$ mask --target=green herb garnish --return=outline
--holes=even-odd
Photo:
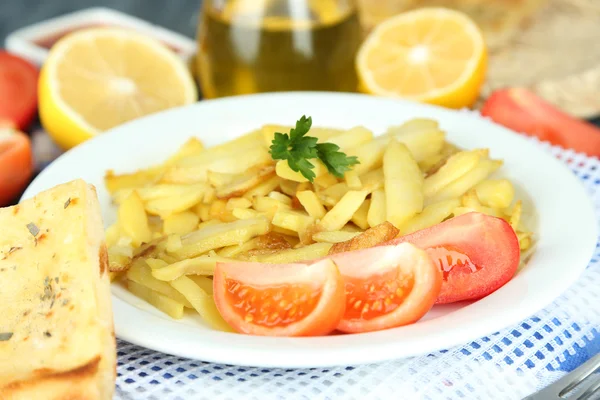
[[[353,165],[359,164],[357,157],[348,157],[345,153],[341,152],[339,146],[332,143],[318,143],[318,138],[306,136],[312,125],[312,118],[304,116],[296,122],[296,126],[290,130],[289,134],[285,133],[276,132],[270,148],[270,154],[274,160],[287,160],[288,164],[293,171],[299,172],[312,183],[316,176],[313,170],[315,166],[308,160],[315,159],[319,159],[327,168],[330,173],[339,178],[343,178],[345,172],[351,169]]]

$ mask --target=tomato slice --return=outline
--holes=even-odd
[[[474,300],[487,296],[504,285],[514,276],[520,261],[520,251],[517,236],[509,224],[502,219],[479,213],[472,212],[453,218],[431,227],[393,240],[389,244],[408,242],[426,250],[430,256],[443,272],[443,284],[436,303],[443,304],[466,300]]]
[[[18,129],[25,129],[31,122],[35,115],[37,107],[37,84],[39,72],[37,68],[29,62],[21,58],[0,50],[0,120],[7,120],[12,122]]]
[[[600,129],[590,123],[575,118],[565,113],[524,88],[510,88],[496,91],[490,96],[481,109],[482,115],[490,117],[494,121],[518,132],[537,137],[542,140],[594,156],[600,156]]]
[[[8,128],[0,128],[0,206],[6,206],[18,196],[28,183],[33,171],[33,166],[30,140],[24,133]]]
[[[344,279],[346,291],[346,312],[337,329],[343,332],[354,333],[373,331],[396,327],[416,322],[430,310],[439,294],[442,282],[442,273],[424,251],[408,243],[403,243],[398,245],[377,247],[361,250],[335,254],[330,257],[337,265]]]
[[[331,260],[326,259],[310,264],[288,264],[280,265],[242,262],[218,263],[215,270],[213,285],[215,302],[219,311],[228,324],[240,333],[268,336],[311,336],[326,335],[334,330],[344,315],[345,305],[344,283],[338,269]]]

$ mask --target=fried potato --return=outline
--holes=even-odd
[[[203,200],[204,194],[201,190],[189,189],[188,191],[178,196],[159,198],[145,202],[145,210],[150,214],[160,216],[164,219],[171,215],[183,212],[188,210],[195,206]]]
[[[181,146],[177,152],[167,159],[164,163],[165,166],[170,166],[185,158],[195,156],[203,152],[205,148],[202,142],[196,137],[193,137],[189,139]]]
[[[332,209],[326,213],[319,223],[319,227],[323,230],[328,231],[333,231],[341,229],[347,222],[349,222],[361,206],[369,193],[366,191],[348,191]]]
[[[442,222],[447,218],[452,215],[455,209],[461,204],[459,199],[451,199],[429,205],[423,209],[423,211],[405,222],[400,228],[401,235],[404,235],[427,228]]]
[[[344,242],[349,240],[360,234],[361,232],[332,231],[322,231],[312,235],[312,239],[316,242],[323,243],[332,243],[332,244]]]
[[[371,200],[367,217],[367,221],[370,227],[374,227],[383,223],[386,221],[387,212],[386,205],[386,195],[384,189],[374,191],[371,195]]]
[[[250,208],[252,206],[252,202],[249,200],[245,198],[231,198],[227,201],[226,208],[228,210],[233,210],[237,208],[246,209]]]
[[[345,182],[340,182],[322,191],[318,195],[323,204],[331,207],[335,206],[350,189]],[[383,188],[384,184],[384,176],[383,169],[377,169],[364,174],[360,177],[362,185],[362,190],[371,193],[376,190]]]
[[[317,196],[314,191],[306,190],[308,191],[300,191],[296,193],[296,197],[302,206],[310,216],[316,219],[320,219],[324,217],[327,212]]]
[[[327,255],[329,250],[333,245],[329,243],[316,243],[300,248],[283,250],[275,253],[256,257],[257,261],[267,263],[281,264],[284,263],[292,263],[302,261],[311,260],[323,257]]]
[[[365,230],[369,228],[368,219],[368,211],[370,207],[371,199],[366,199],[352,217],[351,222],[362,230]]]
[[[314,224],[315,219],[311,217],[303,212],[292,210],[280,210],[275,213],[271,222],[275,226],[291,231],[295,232],[299,234],[307,230],[308,227]]]
[[[485,160],[480,160],[476,167],[458,179],[443,188],[433,196],[426,198],[426,204],[430,204],[441,201],[454,198],[459,198],[469,190],[482,181],[489,177],[495,171],[502,166],[503,162],[498,160],[493,160],[483,159]]]
[[[194,275],[213,276],[217,261],[218,262],[230,262],[234,260],[216,255],[214,256],[204,255],[196,257],[185,259],[161,268],[152,269],[152,275],[157,279],[163,281],[172,281],[184,275]]]
[[[106,187],[111,194],[123,189],[133,189],[143,187],[158,182],[164,173],[164,167],[154,167],[148,169],[126,174],[117,175],[111,170],[107,171],[104,179]]]
[[[386,208],[386,220],[398,227],[418,213],[422,211],[424,199],[423,192],[423,176],[416,162],[405,145],[395,141],[392,141],[387,148],[384,155],[383,168],[385,180]]]
[[[289,180],[296,182],[308,182],[308,179],[306,178],[299,172],[292,170],[289,165],[287,160],[279,160],[276,165],[276,175],[284,179]],[[317,159],[308,160],[314,167],[313,171],[317,178],[328,173],[327,167],[323,163]]]
[[[138,259],[129,269],[126,274],[127,279],[137,283],[172,299],[184,305],[185,307],[192,308],[192,305],[187,301],[185,297],[171,287],[168,283],[159,280],[153,277],[151,268],[146,264],[144,260]]]
[[[531,248],[531,247],[533,243],[532,236],[532,232],[517,232],[517,236],[519,243],[520,250],[525,251]]]
[[[325,189],[334,185],[338,183],[338,179],[333,176],[333,175],[329,174],[325,174],[318,177],[314,179],[314,185],[320,188]]]
[[[437,172],[427,177],[424,182],[423,187],[424,197],[432,197],[442,189],[466,174],[475,168],[481,158],[481,153],[476,151],[464,151],[453,155],[447,161]]]
[[[281,180],[278,176],[274,176],[261,183],[251,189],[244,194],[243,197],[251,200],[255,197],[263,197],[280,186]]]
[[[279,192],[273,191],[268,194],[268,197],[278,201],[290,207],[291,207],[292,203],[292,199],[284,194],[283,194]]]
[[[344,174],[344,179],[347,185],[350,189],[356,190],[360,190],[362,187],[362,183],[359,176],[358,175],[355,170],[350,170]]]
[[[175,319],[179,319],[183,318],[184,312],[184,305],[162,294],[137,283],[132,281],[127,281],[127,288],[131,293],[149,303],[166,314]]]
[[[207,174],[207,180],[209,184],[216,188],[219,187],[224,186],[228,184],[234,180],[237,176],[237,174],[218,172],[213,171],[208,169]]]
[[[250,169],[226,185],[217,188],[216,193],[217,198],[222,199],[227,199],[233,197],[240,197],[253,188],[272,177],[275,172],[274,166],[266,166],[258,169]]]
[[[482,204],[489,207],[501,209],[509,207],[512,203],[515,195],[515,190],[511,182],[506,179],[502,179],[492,180],[488,179],[481,182],[475,186],[476,193]]]
[[[389,222],[385,222],[381,224],[369,229],[362,233],[345,242],[334,244],[329,251],[329,255],[338,253],[358,250],[372,247],[389,241],[395,238],[398,234],[399,230]]]
[[[352,148],[368,143],[372,141],[374,136],[372,132],[366,128],[361,126],[357,126],[327,139],[326,142],[335,144],[340,147],[341,151],[345,151]]]
[[[402,125],[390,127],[387,133],[390,135],[401,134],[419,132],[435,130],[439,129],[439,123],[434,120],[426,118],[414,118],[403,123]]]
[[[515,205],[512,211],[509,222],[511,226],[516,233],[519,228],[519,224],[521,223],[522,209],[522,202],[520,199]]]
[[[170,286],[178,291],[185,298],[208,324],[212,328],[217,330],[229,332],[235,332],[225,321],[220,314],[214,302],[213,297],[208,294],[191,279],[187,277],[183,276],[171,282],[170,281]]]
[[[378,168],[382,167],[383,155],[386,142],[381,140],[372,140],[372,141],[350,149],[346,152],[348,156],[356,156],[360,163],[353,166],[352,170],[359,176],[365,173]]]
[[[397,141],[404,144],[408,149],[415,161],[419,162],[440,153],[444,145],[445,139],[445,133],[439,130],[403,132],[399,133],[394,133],[393,130],[389,130],[388,135],[381,136],[375,139],[382,141],[385,147],[391,141]]]
[[[210,278],[206,276],[196,275],[187,275],[187,277],[193,281],[203,290],[208,294],[212,296],[213,294],[213,280]]]
[[[196,214],[190,211],[185,211],[180,213],[170,215],[164,219],[163,226],[163,233],[166,235],[176,234],[180,235],[184,235],[191,232],[196,230],[199,223],[200,219]]]
[[[182,237],[182,248],[175,252],[169,253],[173,256],[182,259],[194,257],[212,250],[227,246],[245,242],[257,236],[265,234],[269,231],[270,224],[268,218],[255,218],[257,219],[237,220],[234,222],[218,224],[191,233]]]
[[[133,254],[131,247],[117,246],[109,246],[107,252],[108,252],[109,272],[122,272],[127,270],[132,262]]]
[[[148,218],[145,211],[143,202],[135,190],[119,207],[118,211],[119,225],[125,234],[131,238],[134,246],[138,246],[143,243],[151,242],[152,234],[149,225]]]

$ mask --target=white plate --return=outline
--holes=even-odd
[[[437,306],[422,320],[413,325],[372,333],[309,338],[281,338],[257,337],[213,331],[202,323],[199,317],[189,316],[180,321],[173,320],[117,286],[113,287],[114,320],[118,337],[141,346],[179,356],[220,363],[272,367],[310,367],[359,364],[417,355],[461,344],[492,333],[522,320],[547,305],[573,283],[588,264],[596,245],[597,227],[591,202],[581,184],[566,167],[525,138],[467,112],[457,112],[415,103],[351,94],[315,93],[281,93],[229,98],[203,102],[158,114],[129,123],[85,143],[66,153],[42,172],[26,191],[25,198],[72,179],[83,178],[97,187],[106,225],[114,222],[115,212],[103,183],[104,171],[128,172],[151,165],[165,159],[190,137],[196,135],[208,145],[215,145],[268,123],[292,124],[303,114],[313,116],[314,125],[344,128],[361,125],[381,133],[388,127],[416,117],[426,117],[438,120],[452,142],[467,148],[490,148],[492,157],[504,160],[503,174],[516,184],[519,196],[525,197],[527,216],[538,238],[537,250],[527,265],[513,280],[491,295],[475,303]]]

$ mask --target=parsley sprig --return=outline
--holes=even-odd
[[[319,159],[327,168],[330,173],[339,178],[343,178],[345,172],[351,169],[353,165],[359,164],[357,157],[348,157],[345,153],[341,152],[338,145],[331,143],[318,143],[318,138],[306,136],[312,125],[312,117],[302,116],[296,123],[295,128],[292,128],[289,133],[284,133],[276,132],[270,148],[270,154],[274,160],[286,160],[293,171],[299,172],[312,183],[316,176],[313,170],[315,166],[311,163],[310,159]]]

